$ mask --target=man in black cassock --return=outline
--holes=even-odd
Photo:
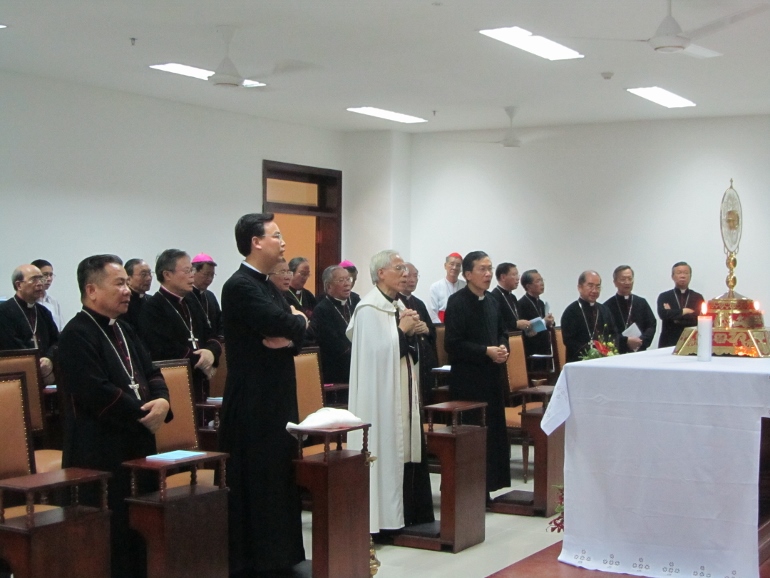
[[[449,356],[451,371],[449,378],[450,396],[455,400],[487,402],[487,493],[510,486],[510,446],[506,430],[505,409],[506,387],[504,365],[508,357],[507,338],[499,312],[498,304],[488,291],[493,274],[492,262],[483,251],[475,251],[466,255],[461,264],[467,285],[449,297],[445,315],[445,348]]]
[[[306,317],[289,306],[268,276],[284,252],[285,244],[272,214],[247,214],[240,218],[235,228],[237,248],[246,259],[225,284],[222,291],[222,304],[228,373],[224,395],[219,434],[220,450],[231,454],[227,466],[227,481],[230,489],[229,511],[230,571],[233,577],[250,577],[259,572],[272,572],[289,569],[305,559],[301,527],[301,503],[294,479],[292,460],[297,456],[296,441],[285,429],[288,422],[298,422],[295,370],[293,358],[303,341],[307,324]]]
[[[0,350],[39,349],[41,373],[45,382],[49,384],[55,383],[53,372],[57,354],[59,333],[51,312],[37,301],[45,294],[44,277],[37,267],[28,264],[17,267],[12,274],[12,280],[15,292],[14,296],[0,304]]]
[[[201,253],[192,258],[191,262],[194,270],[194,282],[192,291],[194,296],[199,302],[205,313],[210,326],[219,340],[223,342],[222,316],[220,305],[214,293],[207,288],[212,284],[216,275],[215,271],[217,266],[212,257],[205,253]]]
[[[138,578],[146,575],[147,562],[144,541],[137,533],[129,529],[128,507],[124,499],[130,496],[130,469],[121,466],[124,461],[145,457],[156,452],[155,433],[162,424],[171,420],[168,390],[159,369],[154,369],[146,351],[139,342],[130,324],[116,319],[128,309],[130,292],[126,283],[127,276],[120,259],[113,255],[95,255],[84,260],[78,265],[77,276],[84,308],[63,329],[60,341],[59,386],[65,408],[63,467],[80,467],[112,472],[108,485],[108,502],[110,510],[112,577]],[[157,478],[150,472],[138,477],[140,494],[157,490]],[[80,489],[81,502],[99,506],[99,492],[88,485]]]
[[[288,263],[289,268],[292,273],[289,289],[284,293],[284,297],[288,303],[299,311],[303,312],[308,318],[312,317],[313,311],[317,303],[315,296],[305,286],[310,276],[310,265],[307,259],[303,257],[294,257]]]
[[[507,261],[498,265],[495,271],[495,276],[497,281],[497,285],[491,292],[492,296],[498,301],[501,315],[506,332],[519,331],[525,331],[529,326],[529,320],[520,318],[518,301],[513,292],[519,285],[519,274],[516,265]]]
[[[656,331],[657,321],[646,299],[632,293],[634,282],[634,271],[629,265],[620,265],[613,271],[613,281],[617,289],[617,293],[603,304],[610,312],[613,318],[616,330],[620,333],[618,337],[618,349],[620,354],[646,350],[650,347]],[[623,336],[622,332],[635,323],[641,332],[640,337]]]
[[[659,339],[658,347],[662,348],[676,345],[678,340],[685,328],[697,325],[697,317],[700,312],[702,303],[706,300],[701,294],[689,289],[692,273],[690,265],[685,262],[678,262],[673,265],[671,278],[675,283],[674,289],[661,293],[657,300],[657,311],[662,323],[662,329]]]
[[[189,255],[177,249],[168,249],[158,256],[156,264],[156,275],[162,286],[154,295],[146,298],[140,315],[138,331],[153,360],[190,359],[193,369],[193,385],[197,402],[205,401],[209,393],[209,382],[222,351],[222,347],[199,302],[192,294],[193,282],[193,270]]]
[[[540,298],[544,291],[544,281],[542,276],[535,268],[524,272],[521,276],[521,284],[526,292],[517,302],[519,319],[527,322],[537,318],[542,318],[548,328],[553,327],[555,323],[552,313],[548,310],[547,303]],[[530,327],[528,323],[524,328],[523,341],[526,355],[528,359],[534,355],[548,356],[552,358],[529,359],[529,369],[536,371],[546,370],[551,364],[553,354],[551,340],[549,331],[544,331],[533,333],[529,331]]]
[[[419,272],[411,262],[404,263],[407,268],[406,287],[398,296],[407,308],[417,312],[422,323],[416,326],[414,335],[418,348],[420,375],[421,399],[424,404],[431,404],[432,390],[434,383],[434,378],[431,370],[438,366],[436,347],[436,330],[425,303],[414,295],[419,279]]]
[[[568,306],[562,315],[561,320],[562,334],[566,350],[566,362],[579,361],[584,354],[592,347],[594,339],[604,343],[611,342],[617,344],[617,334],[613,318],[607,307],[597,302],[601,289],[601,279],[597,272],[589,270],[580,274],[578,282],[579,299]]]
[[[142,258],[132,258],[125,262],[125,269],[128,276],[128,285],[131,292],[131,296],[128,311],[124,314],[120,316],[120,320],[126,321],[131,324],[134,330],[138,331],[139,320],[141,309],[145,302],[147,295],[152,283],[152,272],[150,267]]]
[[[350,306],[349,299],[352,281],[347,270],[337,265],[333,265],[323,271],[322,280],[324,284],[325,294],[319,301],[313,311],[313,315],[310,320],[307,340],[319,345],[323,383],[349,383],[352,344],[345,334],[353,311]]]

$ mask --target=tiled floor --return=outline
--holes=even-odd
[[[473,578],[483,578],[560,540],[562,535],[547,532],[548,519],[538,517],[528,517],[486,513],[486,538],[483,543],[456,554],[382,545],[376,546],[377,556],[382,564],[376,578],[445,578],[450,577]],[[525,485],[522,481],[520,446],[513,446],[512,466],[513,484],[512,489],[532,490],[532,479]],[[303,515],[303,529],[306,553],[311,554],[311,516],[306,511]],[[439,518],[439,475],[431,475],[436,515]],[[510,490],[506,489],[492,495],[503,493]],[[530,449],[530,461],[533,453]]]

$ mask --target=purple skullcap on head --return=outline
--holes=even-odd
[[[355,268],[356,267],[351,261],[347,260],[343,260],[343,261],[339,263],[339,266],[345,268],[351,267]]]
[[[216,261],[215,263],[213,259],[210,255],[203,253],[199,253],[191,260],[192,264],[203,263],[209,263],[213,265],[213,266],[217,266]]]

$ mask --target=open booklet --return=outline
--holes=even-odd
[[[198,457],[206,455],[206,452],[199,452],[183,450],[177,450],[148,456],[145,458],[149,460],[170,461]]]
[[[541,332],[546,330],[547,328],[545,321],[540,316],[529,321],[530,325],[528,332],[530,335]]]

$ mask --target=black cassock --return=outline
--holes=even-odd
[[[685,328],[697,325],[697,317],[700,312],[701,306],[705,299],[700,293],[688,289],[683,293],[676,288],[659,294],[657,301],[658,315],[662,322],[662,329],[659,339],[658,348],[676,346],[678,340]],[[682,312],[686,308],[692,309],[694,313],[684,315]],[[670,308],[666,309],[663,304],[668,304]]]
[[[119,319],[128,322],[137,333],[139,329],[139,320],[142,307],[148,298],[148,294],[141,295],[133,290],[132,289],[128,311],[120,316]]]
[[[60,360],[57,375],[65,416],[62,467],[82,467],[111,472],[113,476],[108,483],[108,501],[111,512],[112,576],[131,578],[146,575],[146,556],[143,540],[128,526],[128,507],[124,500],[130,496],[130,469],[121,466],[124,461],[145,457],[156,452],[155,436],[138,420],[149,413],[140,409],[147,401],[160,398],[169,399],[169,393],[160,371],[153,368],[151,361],[129,324],[119,321],[121,332],[104,316],[84,308],[63,329],[59,344]],[[99,506],[99,492],[90,484],[79,489],[81,502]],[[157,490],[157,477],[150,472],[138,478],[140,494]],[[140,400],[129,386],[130,379],[121,359],[130,370],[131,366],[125,358],[124,342],[127,342],[136,382],[139,386]],[[173,418],[170,411],[165,421]]]
[[[511,292],[506,290],[497,285],[494,290],[490,292],[499,304],[500,314],[503,320],[504,328],[506,332],[518,331],[517,322],[519,318],[518,301],[515,295]]]
[[[353,310],[348,302],[342,303],[326,294],[315,307],[309,326],[307,338],[319,346],[324,383],[349,383],[352,344],[345,334]]]
[[[525,354],[528,358],[533,355],[552,355],[551,337],[549,331],[541,331],[532,336],[528,336],[525,331],[523,335],[523,341],[525,350]],[[538,297],[534,298],[526,293],[517,302],[519,317],[520,319],[529,321],[538,317],[545,319],[546,313],[545,302]],[[537,359],[529,360],[529,367],[533,370],[546,370],[550,365],[551,359]]]
[[[295,309],[305,314],[308,318],[312,317],[314,309],[317,304],[317,301],[314,295],[308,290],[304,288],[297,290],[290,288],[289,290],[284,292],[283,295],[288,304],[295,307]]]
[[[206,315],[210,326],[214,332],[214,335],[219,338],[223,337],[222,318],[221,308],[218,301],[214,293],[207,289],[202,291],[195,287],[193,287],[192,293],[199,302]]]
[[[296,440],[285,430],[287,422],[298,422],[298,415],[294,361],[295,348],[269,349],[261,341],[266,337],[283,337],[301,345],[305,332],[305,320],[292,314],[281,293],[265,275],[243,264],[223,286],[222,303],[225,339],[227,344],[227,375],[219,434],[220,450],[230,454],[227,467],[227,481],[230,489],[229,508],[230,572],[275,570],[290,567],[305,559],[301,527],[301,504],[295,480],[292,461],[297,455]]]
[[[399,293],[399,298],[407,308],[417,311],[421,321],[425,322],[429,330],[428,334],[414,335],[418,346],[418,353],[420,373],[420,384],[423,403],[430,403],[434,381],[434,377],[431,370],[438,366],[436,347],[436,331],[435,326],[431,319],[425,303],[414,295],[406,296]]]
[[[32,308],[28,308],[26,302],[14,296],[0,304],[0,350],[14,350],[35,348],[32,328],[36,329],[36,334],[41,357],[46,357],[55,362],[59,336],[59,332],[49,310],[39,303],[35,303]]]
[[[608,309],[602,304],[597,302],[592,306],[586,301],[581,298],[567,306],[561,318],[562,335],[566,351],[566,362],[579,361],[581,357],[590,347],[593,340],[617,343],[618,337],[613,318]]]
[[[608,309],[613,318],[616,331],[621,333],[635,322],[641,331],[642,346],[636,351],[643,351],[649,348],[652,343],[657,327],[657,321],[646,299],[632,294],[627,299],[617,294],[604,302],[604,306]],[[618,349],[620,354],[631,352],[627,344],[628,337],[618,335]]]
[[[449,378],[450,396],[455,400],[487,402],[487,492],[510,486],[510,447],[506,429],[505,412],[506,383],[503,364],[496,364],[486,354],[486,347],[507,345],[507,338],[499,312],[498,302],[487,291],[481,300],[466,286],[449,297],[445,317],[445,347],[451,367]]]
[[[138,332],[154,361],[181,359],[190,359],[191,364],[195,397],[198,402],[204,401],[209,392],[209,381],[203,371],[193,368],[201,357],[192,352],[197,349],[207,349],[213,353],[216,367],[221,351],[221,344],[217,339],[199,302],[190,292],[180,302],[178,297],[161,288],[153,296],[145,297],[140,316]],[[192,324],[192,330],[197,342],[196,348],[190,339],[190,319]]]

